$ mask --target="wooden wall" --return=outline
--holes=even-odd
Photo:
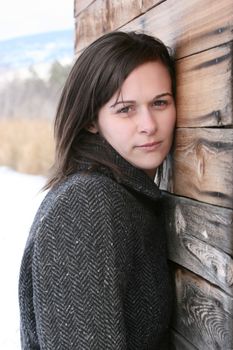
[[[174,157],[165,163],[162,185],[167,205],[167,226],[169,245],[169,255],[174,273],[177,300],[173,324],[173,336],[175,348],[180,350],[193,349],[206,350],[233,350],[233,110],[233,0],[111,0],[75,0],[76,41],[75,46],[77,54],[103,33],[113,30],[140,30],[158,37],[175,50],[177,73],[177,124]]]

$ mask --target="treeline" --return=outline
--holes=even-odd
[[[63,65],[56,60],[51,66],[47,80],[42,80],[32,67],[30,71],[30,77],[24,80],[16,78],[0,87],[0,105],[1,107],[0,118],[16,118],[20,117],[27,118],[42,118],[53,119],[54,117],[58,101],[65,81],[71,68],[71,65]]]

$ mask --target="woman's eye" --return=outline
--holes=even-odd
[[[157,100],[153,102],[153,106],[161,108],[165,107],[168,103],[168,101],[166,100]]]
[[[131,112],[133,110],[132,106],[126,106],[122,108],[121,107],[118,111],[117,109],[117,113],[122,113],[122,114]]]

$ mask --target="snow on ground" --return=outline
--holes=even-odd
[[[45,182],[44,177],[22,174],[17,173],[5,167],[0,167],[0,274],[1,278],[0,301],[0,350],[20,350],[19,316],[18,301],[18,279],[21,260],[29,229],[31,225],[34,216],[39,205],[46,192],[40,192]]]

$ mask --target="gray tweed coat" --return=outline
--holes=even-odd
[[[57,186],[48,193],[37,213],[26,245],[21,267],[19,286],[19,293],[21,324],[21,339],[22,349],[65,350],[154,350],[169,349],[168,341],[169,325],[171,313],[171,288],[167,266],[165,236],[160,220],[162,204],[159,189],[149,177],[140,170],[132,166],[111,149],[112,161],[121,169],[122,175],[117,177],[106,167],[100,167],[91,173],[79,171]],[[82,170],[89,168],[86,162]]]

